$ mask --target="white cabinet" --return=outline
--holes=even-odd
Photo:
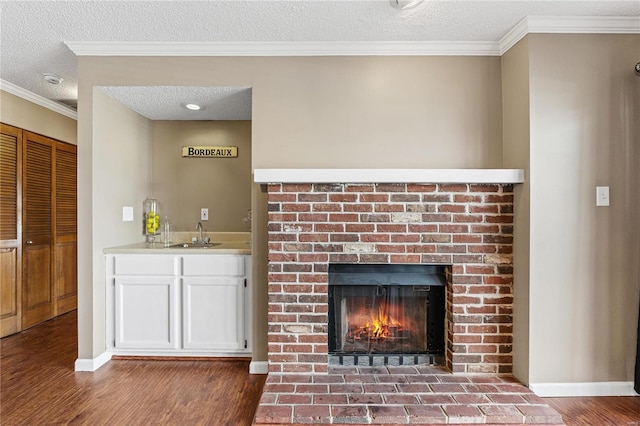
[[[228,277],[188,277],[183,280],[182,294],[183,306],[183,347],[193,349],[208,349],[237,350],[244,349],[244,320],[243,316],[244,296],[244,279]]]
[[[240,356],[250,354],[249,327],[251,317],[249,291],[250,280],[247,272],[251,270],[251,257],[246,255],[200,254],[171,255],[165,254],[109,254],[107,258],[107,280],[111,282],[113,291],[107,295],[108,315],[107,343],[114,354],[128,355],[209,356]]]
[[[175,277],[155,276],[147,277],[115,277],[115,324],[115,346],[122,348],[169,349],[175,349],[179,347],[177,339],[176,318],[179,282]]]

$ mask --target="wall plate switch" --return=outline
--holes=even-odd
[[[608,185],[603,187],[596,187],[596,197],[597,195],[596,204],[598,206],[609,206],[610,204],[609,193],[609,189]]]
[[[133,207],[123,206],[123,215],[122,220],[126,222],[129,222],[134,221],[134,212]]]
[[[207,221],[209,217],[209,215],[208,208],[201,208],[200,220],[205,221]]]

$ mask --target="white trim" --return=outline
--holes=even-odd
[[[502,56],[505,53],[519,41],[526,36],[529,32],[529,26],[527,16],[520,21],[510,30],[504,35],[498,43],[500,50]]]
[[[635,34],[640,33],[640,17],[634,16],[530,16],[522,19],[497,42],[493,41],[375,41],[275,42],[96,42],[68,41],[64,42],[71,51],[78,56],[501,56],[526,35],[532,33],[560,33]]]
[[[583,383],[532,383],[528,386],[535,394],[541,397],[573,397],[596,396],[635,396],[639,395],[633,390],[634,382],[585,382]]]
[[[636,34],[640,33],[640,17],[636,16],[529,16],[527,19],[530,33],[565,33],[578,34],[582,33],[587,34]]]
[[[524,170],[520,169],[254,169],[254,182],[259,183],[520,183],[524,182]]]
[[[77,112],[71,108],[57,102],[48,99],[22,88],[14,84],[0,78],[0,89],[38,105],[70,118],[77,121]]]
[[[500,54],[501,56],[528,34],[539,33],[570,34],[636,34],[640,33],[640,17],[634,16],[571,16],[567,17],[553,16],[529,16],[524,18],[513,27],[498,43]]]
[[[75,362],[75,371],[86,371],[91,372],[95,371],[112,359],[112,352],[104,352],[96,358],[92,359],[77,359]]]
[[[249,370],[250,374],[268,374],[268,362],[266,361],[251,361],[249,366]]]
[[[489,41],[368,41],[348,42],[338,41],[316,42],[96,42],[64,41],[68,48],[78,56],[272,56],[496,56],[500,55],[498,43]]]

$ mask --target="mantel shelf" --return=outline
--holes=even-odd
[[[524,182],[524,169],[519,169],[254,169],[254,181],[261,184],[272,183],[460,183],[517,184]]]

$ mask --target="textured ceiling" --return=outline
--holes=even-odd
[[[378,41],[497,41],[526,16],[640,16],[640,0],[540,1],[428,0],[416,8],[404,11],[391,7],[390,0],[346,1],[297,0],[293,1],[262,0],[246,1],[29,1],[2,0],[0,4],[0,78],[45,98],[63,101],[77,99],[77,61],[73,53],[64,45],[64,41],[119,42],[127,41],[146,42],[269,42]],[[56,87],[45,82],[41,75],[47,71],[64,77],[64,82]]]
[[[147,118],[153,120],[251,120],[251,88],[245,87],[206,87],[184,86],[102,86],[98,88],[106,94]],[[191,111],[182,106],[189,103],[194,103],[204,108],[198,111]]]

